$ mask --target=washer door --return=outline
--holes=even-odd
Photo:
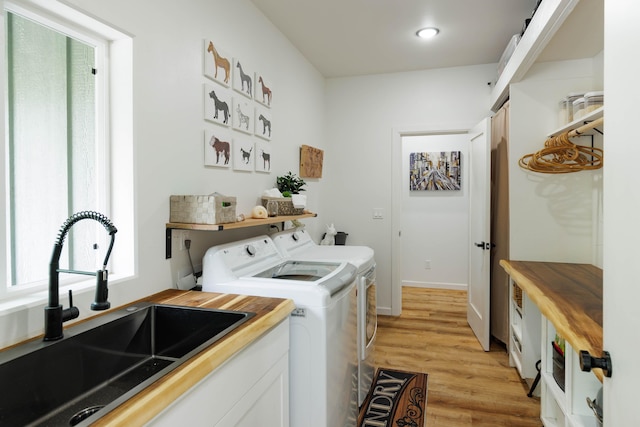
[[[363,316],[364,318],[361,354],[364,361],[373,349],[377,328],[377,312],[375,274],[375,272],[371,272],[362,279],[365,280],[364,289],[365,291],[363,296],[365,300],[363,303],[364,311]]]

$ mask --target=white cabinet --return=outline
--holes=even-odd
[[[564,376],[561,370],[557,370],[556,376],[560,379],[560,383],[564,382],[564,391],[554,377],[553,354],[554,350],[551,343],[555,339],[556,331],[552,323],[543,317],[542,322],[542,345],[541,410],[541,419],[545,427],[597,427],[597,421],[587,403],[586,398],[594,399],[602,385],[593,373],[580,371],[578,354],[567,341],[564,356]]]
[[[289,426],[289,319],[287,318],[272,330],[231,358],[172,403],[162,412],[146,425],[151,426],[178,426],[201,425],[225,427],[236,426],[252,427],[256,426],[285,427]]]
[[[510,322],[509,357],[510,365],[516,367],[521,377],[531,384],[537,375],[536,362],[541,359],[540,336],[540,330],[541,314],[538,308],[527,296],[511,277],[509,278],[510,298],[510,307],[509,314]]]
[[[530,369],[537,360],[541,360],[539,389],[541,401],[541,419],[545,427],[596,427],[597,420],[587,402],[587,398],[595,399],[601,386],[602,373],[597,369],[593,372],[582,372],[579,366],[579,350],[585,350],[595,355],[602,346],[602,270],[592,265],[527,261],[510,261],[502,260],[501,264],[509,276],[511,285],[510,320],[512,337],[519,337],[520,347],[514,344],[518,341],[512,340],[509,347],[510,360],[524,378],[528,379],[537,374]],[[554,371],[554,342],[557,335],[565,341],[564,357],[560,357]]]

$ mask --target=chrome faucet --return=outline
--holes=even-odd
[[[105,310],[109,308],[107,283],[108,273],[106,267],[114,244],[116,228],[106,216],[94,211],[83,211],[70,216],[61,227],[55,242],[49,270],[49,299],[48,304],[45,308],[45,328],[44,341],[51,341],[63,338],[63,322],[79,317],[79,309],[73,305],[71,289],[69,292],[69,308],[63,309],[59,302],[59,272],[75,274],[91,275],[96,276],[96,288],[95,299],[91,306],[91,310]],[[61,256],[63,244],[67,233],[74,224],[83,219],[92,219],[102,224],[111,237],[110,244],[103,262],[102,269],[94,272],[59,269],[59,260]]]

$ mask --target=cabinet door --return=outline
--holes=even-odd
[[[288,357],[284,357],[239,401],[233,407],[216,426],[221,427],[231,426],[238,427],[248,427],[263,426],[284,427],[289,426],[288,385],[289,381],[288,370]]]
[[[271,331],[228,360],[180,397],[150,422],[146,426],[165,426],[169,427],[182,426],[258,426],[289,427],[289,318]]]

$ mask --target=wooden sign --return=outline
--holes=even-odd
[[[307,178],[322,178],[323,156],[324,151],[307,145],[302,145],[300,149],[300,177]]]

